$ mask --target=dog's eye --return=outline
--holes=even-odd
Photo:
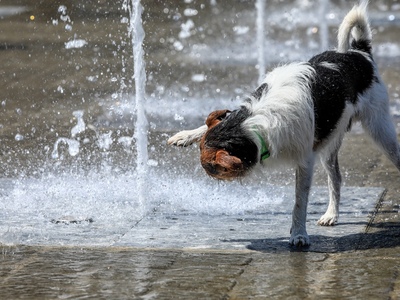
[[[216,165],[215,167],[215,171],[216,170],[218,174],[227,172],[228,170],[227,168],[220,165]]]
[[[231,111],[227,110],[225,113],[217,117],[217,120],[221,121],[222,120],[228,116],[230,115]]]

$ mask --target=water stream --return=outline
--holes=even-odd
[[[265,71],[266,66],[265,57],[265,31],[264,27],[265,27],[264,23],[265,17],[265,0],[257,0],[256,5],[257,14],[256,25],[257,38],[258,60],[258,75],[259,73],[258,81],[259,85],[263,82],[265,75],[266,69]]]
[[[134,59],[134,71],[135,93],[136,122],[135,125],[135,134],[137,154],[137,178],[138,182],[137,187],[138,189],[137,194],[139,198],[139,204],[144,209],[146,201],[146,194],[145,187],[148,170],[147,166],[148,160],[148,136],[148,122],[146,117],[145,104],[145,92],[146,78],[144,56],[143,43],[145,35],[142,25],[142,19],[141,17],[143,8],[139,0],[132,0],[132,6],[128,5],[130,17],[130,30],[132,38],[132,47]]]

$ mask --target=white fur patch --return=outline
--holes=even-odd
[[[302,160],[304,154],[309,152],[312,147],[314,138],[314,120],[313,101],[311,96],[310,79],[315,75],[315,70],[307,63],[292,63],[275,69],[267,75],[264,81],[268,86],[268,91],[264,92],[260,99],[251,99],[251,102],[247,104],[253,115],[244,122],[244,126],[249,132],[256,128],[268,143],[270,153],[271,157],[287,159]]]
[[[340,70],[339,66],[337,64],[328,62],[323,62],[319,63],[320,66],[339,72]]]

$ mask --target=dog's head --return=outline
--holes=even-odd
[[[201,163],[208,175],[218,179],[229,180],[244,176],[246,172],[257,163],[257,158],[258,148],[249,135],[242,126],[244,120],[250,116],[250,112],[244,106],[240,109],[232,112],[228,110],[218,110],[211,113],[208,117],[206,121],[208,129],[202,138],[200,143],[201,157]]]

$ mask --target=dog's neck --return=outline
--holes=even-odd
[[[266,143],[262,136],[261,135],[258,131],[254,130],[254,132],[257,136],[258,137],[261,144],[260,157],[260,162],[261,162],[266,159],[270,157],[270,153]]]

